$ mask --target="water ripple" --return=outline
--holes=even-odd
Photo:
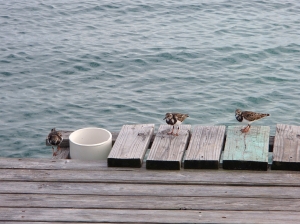
[[[1,31],[0,36],[0,67],[0,138],[2,142],[0,156],[11,157],[51,157],[51,149],[45,146],[44,138],[52,127],[72,130],[89,126],[99,126],[117,132],[123,124],[150,123],[163,124],[163,115],[168,111],[181,111],[191,114],[186,124],[223,125],[237,125],[233,113],[238,108],[271,113],[271,118],[260,121],[257,125],[269,125],[273,134],[277,123],[299,124],[300,118],[298,111],[300,88],[299,90],[300,26],[299,20],[300,2],[260,1],[238,1],[234,0],[214,1],[127,1],[60,1],[52,0],[42,3],[35,0],[25,3],[19,0],[4,1],[0,10]]]

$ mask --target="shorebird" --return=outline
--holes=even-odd
[[[52,146],[53,154],[53,156],[56,156],[58,150],[60,150],[60,145],[63,140],[62,134],[54,128],[53,128],[49,134],[47,139],[48,143]],[[57,146],[57,150],[55,153],[54,150],[54,146]]]
[[[179,125],[188,117],[190,116],[188,114],[176,113],[166,113],[165,118],[162,120],[166,120],[166,123],[170,125],[172,125],[172,131],[170,132],[167,133],[170,134],[178,136],[179,129]],[[177,127],[177,131],[176,134],[173,134],[174,128],[175,125]]]
[[[245,133],[249,131],[251,126],[250,124],[255,121],[270,115],[271,114],[259,113],[248,111],[241,111],[240,109],[236,109],[235,114],[236,119],[240,122],[243,122],[249,124],[244,128],[240,130],[242,131],[240,132]]]

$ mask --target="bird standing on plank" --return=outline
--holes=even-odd
[[[188,117],[190,116],[188,114],[176,113],[166,113],[165,118],[162,120],[166,120],[166,123],[170,125],[172,125],[172,131],[170,132],[167,133],[170,134],[178,136],[179,129],[179,125]],[[178,127],[177,128],[177,132],[175,133],[173,133],[174,129],[174,126]]]
[[[240,109],[236,109],[235,114],[236,119],[240,122],[248,123],[248,125],[244,128],[240,130],[242,131],[240,132],[245,133],[249,131],[251,126],[249,125],[253,122],[262,118],[267,117],[265,116],[270,116],[270,114],[259,113],[248,111],[241,111]]]
[[[52,146],[53,154],[53,156],[56,156],[57,155],[57,151],[60,150],[60,145],[63,140],[62,134],[54,128],[53,128],[49,134],[47,139],[48,143]],[[57,150],[55,153],[54,150],[54,146],[57,146]]]

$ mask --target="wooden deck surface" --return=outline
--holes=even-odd
[[[165,169],[172,170],[177,169],[178,171],[181,167],[181,163],[182,159],[187,147],[190,134],[191,125],[181,125],[179,131],[178,136],[169,135],[167,134],[170,129],[170,125],[160,125],[146,161],[146,169]]]
[[[300,127],[298,126],[291,125],[277,124],[276,129],[276,140],[274,143],[274,149],[272,169],[287,170],[295,170],[300,171]]]
[[[142,168],[121,168],[107,167],[107,161],[96,162],[75,160],[27,159],[20,159],[0,158],[0,223],[124,223],[273,223],[300,223],[300,173],[296,171],[279,171],[275,170],[261,171],[225,170],[203,170],[183,169],[174,171],[168,170],[147,170],[144,163]]]
[[[270,127],[266,126],[253,126],[247,134],[241,132],[239,126],[229,126],[227,130],[227,135],[223,159],[223,169],[239,169],[262,170],[267,170],[268,168],[269,137]]]
[[[118,135],[118,138],[114,142],[114,146],[111,151],[107,159],[108,165],[110,167],[137,167],[137,168],[141,167],[146,152],[149,146],[151,138],[153,134],[154,130],[154,124],[139,124],[137,125],[124,125]]]

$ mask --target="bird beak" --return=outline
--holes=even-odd
[[[167,118],[165,117],[163,120],[165,120]]]

